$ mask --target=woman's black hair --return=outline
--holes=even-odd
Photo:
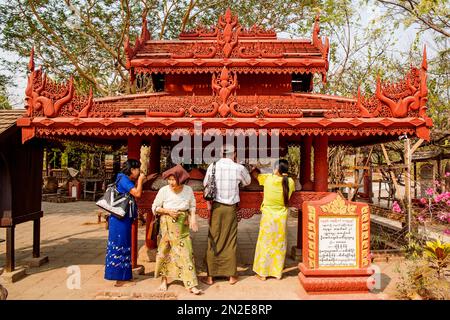
[[[133,159],[127,159],[129,160],[125,161],[121,169],[121,173],[126,174],[124,175],[130,176],[131,174],[131,169],[140,168],[141,165],[140,161]]]
[[[276,162],[275,163],[274,167],[279,170],[278,171],[279,173],[283,175],[282,180],[283,194],[284,204],[287,208],[289,201],[289,179],[287,175],[289,169],[289,165],[288,161],[284,159],[281,159]]]

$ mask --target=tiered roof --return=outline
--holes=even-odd
[[[377,81],[375,95],[365,98],[355,87],[355,96],[350,98],[311,93],[292,93],[287,89],[268,90],[258,82],[263,75],[256,76],[252,87],[258,87],[258,93],[249,88],[245,73],[275,73],[289,78],[291,73],[321,73],[324,81],[328,67],[328,39],[322,40],[319,36],[319,19],[315,21],[312,40],[277,40],[275,32],[255,27],[243,29],[228,9],[213,29],[200,28],[181,34],[178,40],[168,41],[152,41],[144,20],[142,32],[133,47],[126,43],[127,66],[133,80],[137,73],[160,73],[171,74],[173,81],[186,85],[186,77],[178,73],[204,73],[203,94],[165,92],[127,95],[116,97],[93,98],[92,92],[87,96],[78,95],[71,80],[64,84],[53,82],[40,69],[35,70],[32,56],[29,65],[30,72],[26,92],[27,115],[17,122],[23,129],[23,141],[36,136],[70,137],[74,136],[93,137],[104,139],[115,139],[132,135],[166,135],[179,128],[185,128],[193,132],[195,122],[202,124],[204,130],[214,128],[223,132],[227,129],[251,130],[257,134],[262,130],[273,131],[285,136],[308,135],[329,135],[331,142],[370,143],[391,139],[405,133],[427,139],[432,122],[426,115],[427,89],[427,62],[425,49],[421,68],[412,67],[404,78],[396,83]]]
[[[137,40],[133,48],[127,40],[125,47],[127,58],[127,67],[133,75],[140,73],[194,73],[219,72],[225,66],[239,73],[321,73],[325,81],[328,68],[328,59],[329,43],[328,38],[322,39],[320,35],[319,17],[317,15],[313,30],[312,39],[298,39],[294,40],[278,39],[276,33],[272,30],[266,30],[257,26],[246,29],[239,24],[238,17],[233,15],[229,8],[225,14],[219,18],[217,25],[211,28],[199,27],[194,30],[181,33],[178,40],[151,40],[147,27],[147,22],[144,18],[142,34]]]

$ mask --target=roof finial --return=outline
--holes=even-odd
[[[320,31],[320,12],[319,12],[316,14],[314,26],[314,30],[317,31],[317,35]]]
[[[232,15],[231,9],[229,6],[226,11],[224,16],[226,20],[230,19],[231,21]]]
[[[319,45],[319,41],[321,44],[321,40],[319,39],[320,27],[319,20],[320,22],[320,13],[318,12],[315,18],[315,22],[314,22],[312,38],[313,44],[315,46]]]
[[[141,39],[141,43],[143,43],[146,41],[151,39],[150,32],[149,34],[147,22],[147,16],[145,12],[142,17],[142,24]]]
[[[28,68],[30,72],[33,72],[35,67],[34,58],[34,46],[33,46],[30,53],[30,59],[28,64]]]
[[[427,70],[427,59],[426,44],[424,46],[423,53],[422,68],[425,70]]]

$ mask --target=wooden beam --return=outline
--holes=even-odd
[[[410,141],[409,139],[405,139],[404,145],[405,145],[404,159],[406,167],[405,172],[405,195],[407,206],[407,215],[406,220],[408,228],[408,233],[412,232],[411,231],[411,220],[412,210],[411,187],[411,173],[410,175],[411,167],[411,159],[412,155]]]
[[[374,166],[373,169],[376,170],[385,170],[400,169],[404,169],[408,166],[405,164],[393,164],[389,165],[382,165]]]
[[[399,193],[399,189],[397,180],[393,171],[389,169],[389,173],[393,182],[395,190],[395,196],[398,198],[400,198]],[[389,158],[388,154],[384,145],[385,144],[381,144],[381,147],[387,163],[389,167],[390,165],[391,167],[391,162]]]
[[[417,164],[418,163],[414,162],[414,167],[413,165],[414,171],[414,197],[417,198]]]
[[[33,220],[33,254],[32,252],[33,258],[39,258],[40,256],[40,218]]]
[[[9,272],[13,272],[15,269],[15,225],[6,228],[6,271]]]
[[[364,171],[363,173],[360,177],[359,175],[359,171],[355,169],[355,174],[357,171],[357,176],[356,174],[355,177],[355,183],[357,186],[354,190],[354,192],[349,192],[348,200],[351,200],[356,195],[360,185],[362,185],[362,181],[364,177]],[[369,168],[368,163],[369,165],[370,160],[373,150],[373,145],[371,148],[365,164],[362,166],[360,166],[356,165],[356,161],[357,159],[355,157],[355,164],[354,168]]]
[[[419,139],[414,145],[411,149],[410,152],[411,157],[412,155],[417,149],[424,141],[424,139]]]

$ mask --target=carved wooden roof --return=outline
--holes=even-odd
[[[151,40],[147,27],[147,22],[144,18],[142,32],[133,47],[127,40],[125,46],[125,50],[127,58],[127,67],[133,75],[140,73],[189,73],[218,72],[224,65],[236,71],[242,73],[321,73],[325,79],[328,68],[328,59],[329,43],[328,38],[322,39],[319,35],[320,29],[318,16],[316,19],[313,30],[312,39],[278,39],[274,30],[265,30],[260,27],[243,28],[238,21],[238,17],[233,15],[229,8],[224,15],[219,17],[217,25],[209,29],[200,26],[193,30],[182,33],[177,40]]]
[[[249,94],[252,90],[240,91],[239,80],[244,69],[250,72],[266,72],[270,69],[291,72],[288,62],[277,64],[280,59],[292,61],[292,68],[308,68],[309,72],[314,69],[311,60],[325,61],[323,44],[318,35],[318,21],[316,20],[312,42],[298,40],[296,52],[300,55],[312,54],[310,58],[268,58],[263,56],[264,51],[258,51],[258,58],[233,57],[245,51],[239,51],[239,44],[260,43],[272,43],[282,47],[285,55],[289,41],[276,40],[273,32],[253,29],[252,34],[239,28],[237,20],[229,11],[219,21],[216,38],[207,32],[199,30],[181,35],[178,41],[150,41],[148,31],[145,26],[133,49],[128,46],[127,51],[131,71],[135,73],[139,65],[133,65],[133,61],[144,61],[140,68],[146,68],[147,72],[156,72],[154,68],[163,68],[166,72],[191,72],[195,67],[198,72],[211,72],[209,83],[203,83],[211,92],[203,89],[203,95],[172,95],[168,92],[130,95],[115,97],[94,98],[92,92],[85,96],[77,94],[71,78],[65,83],[54,82],[39,69],[34,70],[33,51],[30,58],[28,81],[25,93],[26,114],[16,122],[22,129],[23,142],[38,135],[43,137],[94,136],[103,139],[133,135],[167,135],[182,127],[193,133],[195,123],[201,123],[204,130],[213,129],[223,132],[229,128],[258,134],[305,135],[328,135],[336,141],[376,141],[381,137],[395,137],[404,133],[429,140],[429,133],[432,122],[426,113],[427,89],[427,64],[425,48],[420,68],[412,67],[405,77],[394,83],[377,80],[375,94],[366,98],[355,87],[355,97],[342,97],[312,93],[267,93],[263,90],[261,95]],[[195,57],[187,58],[173,57],[184,53],[180,51],[173,51],[170,58],[155,57],[155,50],[165,50],[175,43],[217,45],[215,54],[223,57],[203,58]],[[245,67],[239,65],[250,61],[256,62]],[[179,64],[185,64],[188,69],[181,71]],[[327,64],[316,68],[326,68]]]

